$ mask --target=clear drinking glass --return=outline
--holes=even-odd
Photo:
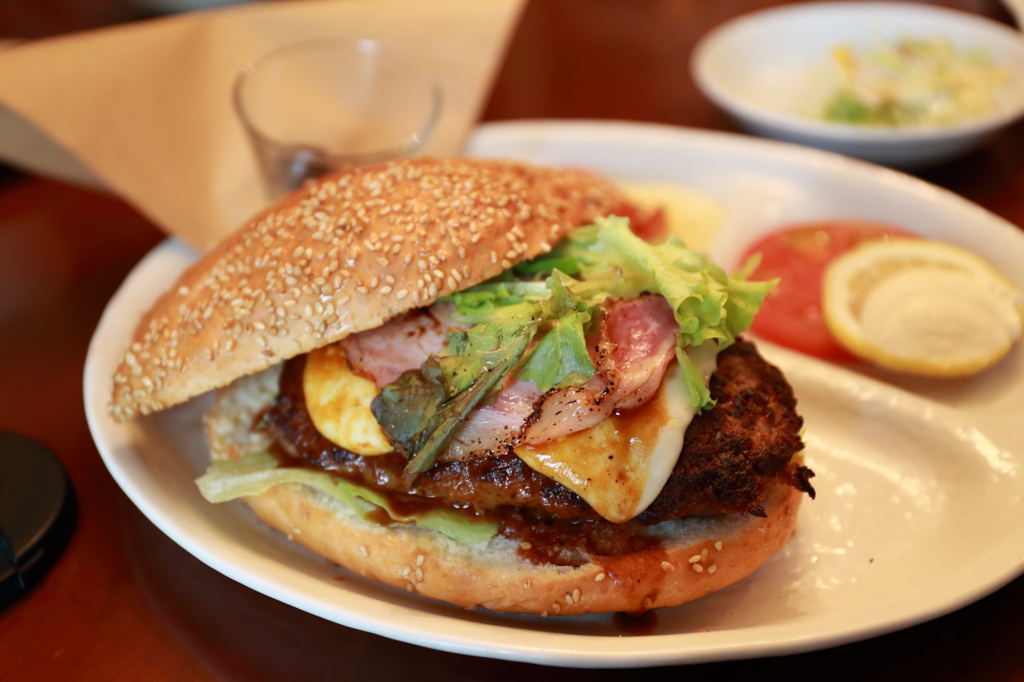
[[[233,93],[235,107],[251,138],[272,200],[300,186],[306,180],[339,168],[383,162],[410,155],[421,149],[438,119],[441,107],[441,93],[432,76],[410,57],[373,39],[323,40],[298,43],[280,48],[245,66],[237,78]]]

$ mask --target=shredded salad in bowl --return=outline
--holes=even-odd
[[[900,127],[946,125],[981,117],[999,111],[1007,97],[1012,74],[1008,68],[995,64],[987,51],[981,48],[959,49],[946,37],[929,38],[902,37],[895,41],[881,42],[867,49],[856,49],[846,44],[835,45],[831,51],[832,65],[837,71],[840,84],[826,101],[819,114],[826,121],[845,124]]]

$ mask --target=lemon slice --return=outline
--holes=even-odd
[[[834,260],[826,270],[823,287],[823,309],[829,330],[844,347],[862,357],[890,369],[928,376],[953,377],[973,374],[999,361],[1021,336],[1023,299],[1019,291],[984,260],[967,251],[941,242],[911,239],[865,242]]]

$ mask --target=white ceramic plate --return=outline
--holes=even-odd
[[[807,3],[773,8],[741,16],[709,32],[693,51],[692,68],[695,79],[705,93],[747,129],[759,135],[814,146],[897,167],[919,167],[951,158],[980,144],[1024,113],[1024,42],[1017,30],[976,15],[939,7],[893,2]],[[1001,106],[986,116],[947,125],[898,128],[848,125],[811,118],[839,84],[826,75],[832,49],[841,43],[862,51],[906,36],[926,39],[947,38],[961,53],[984,49],[995,64],[1010,70],[1010,81],[1001,92]]]
[[[784,369],[795,388],[807,423],[808,461],[817,473],[818,500],[804,504],[796,534],[787,547],[750,578],[695,603],[657,611],[658,626],[649,636],[622,636],[609,615],[568,618],[541,618],[466,611],[371,583],[336,568],[260,525],[242,504],[211,505],[202,500],[191,481],[207,466],[200,420],[209,402],[204,398],[127,426],[115,425],[104,412],[111,371],[140,313],[196,256],[184,246],[169,240],[141,261],[110,303],[93,338],[85,370],[85,401],[91,430],[109,470],[134,503],[165,533],[208,565],[262,593],[338,623],[425,646],[466,654],[556,665],[587,667],[647,666],[772,655],[816,649],[892,631],[956,609],[1000,587],[1021,572],[1024,553],[1024,456],[1019,413],[1024,385],[1021,347],[993,372],[939,391],[933,401],[865,376],[763,344],[766,354]],[[727,222],[712,248],[721,263],[732,266],[743,246],[766,229],[792,221],[837,216],[890,220],[923,233],[974,248],[1023,287],[1024,236],[1005,222],[948,193],[908,177],[824,153],[735,136],[646,125],[536,122],[484,126],[471,139],[470,153],[592,168],[622,180],[678,183],[716,196],[726,206]]]

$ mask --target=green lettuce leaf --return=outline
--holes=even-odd
[[[754,314],[777,281],[751,282],[745,280],[746,272],[742,270],[733,277],[695,251],[687,248],[681,239],[674,237],[655,247],[632,234],[626,219],[611,217],[598,222],[600,240],[616,249],[654,282],[654,291],[663,295],[673,308],[680,330],[679,346],[699,346],[709,339],[718,339],[721,349],[735,341],[735,336],[748,329]]]
[[[335,485],[335,479],[325,473],[299,468],[278,468],[278,461],[270,453],[260,452],[236,460],[212,462],[206,473],[195,481],[203,497],[209,502],[219,503],[250,495],[259,495],[278,485],[292,483],[308,485],[320,489],[349,504],[361,513],[370,512],[372,507],[353,498]]]
[[[291,467],[280,468],[276,459],[267,452],[259,452],[237,460],[212,462],[205,474],[197,479],[196,483],[205,499],[214,503],[226,502],[244,496],[261,494],[274,486],[292,483],[306,485],[319,489],[348,504],[362,517],[368,520],[371,513],[381,507],[395,522],[415,525],[440,532],[460,542],[471,544],[486,541],[498,533],[498,522],[477,520],[450,508],[435,508],[405,516],[397,512],[386,496],[368,487],[343,479],[333,477],[326,473]]]
[[[536,346],[518,374],[518,378],[524,381],[535,381],[540,391],[545,392],[553,388],[562,388],[581,385],[591,379],[596,371],[586,347],[584,329],[591,318],[590,312],[574,312],[558,320]]]

